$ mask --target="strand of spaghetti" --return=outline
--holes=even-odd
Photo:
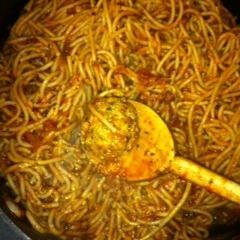
[[[24,117],[23,121],[22,126],[25,126],[29,120],[29,117],[26,107],[22,101],[22,100],[19,95],[18,90],[18,85],[21,80],[20,76],[19,78],[17,78],[13,86],[13,90],[12,90],[14,98],[15,98],[24,115]]]
[[[89,105],[89,109],[92,113],[94,115],[101,121],[105,124],[107,128],[109,128],[112,132],[116,133],[117,132],[117,128],[114,127],[116,126],[114,126],[108,121],[98,112],[95,110],[93,106]]]
[[[176,43],[174,45],[164,56],[158,64],[157,67],[157,72],[161,72],[160,71],[163,66],[163,65],[165,62],[170,56],[179,46],[180,44],[183,40],[184,39],[180,36]]]
[[[103,0],[103,18],[105,22],[106,20],[106,24],[108,28],[108,32],[111,33],[112,33],[112,23],[111,18],[109,13],[109,9],[107,8],[111,7],[111,3],[109,4],[108,5],[107,0]]]
[[[11,125],[13,122],[17,121],[20,115],[21,111],[18,105],[17,105],[12,101],[5,101],[4,103],[0,105],[0,109],[5,107],[8,106],[15,107],[16,109],[16,111],[12,117],[11,115],[11,118],[4,124],[7,126]],[[8,126],[9,131],[12,131],[9,128]]]
[[[199,126],[198,131],[200,133],[202,131],[203,125],[205,122],[208,116],[212,106],[218,94],[219,90],[220,87],[226,78],[227,78],[237,70],[237,66],[232,65],[227,69],[226,69],[220,78],[218,82],[213,90],[209,104],[207,108]]]
[[[35,229],[39,232],[42,233],[46,232],[46,229],[40,225],[40,224],[36,218],[35,220],[35,218],[31,212],[27,210],[26,212],[26,216],[27,218],[34,228]]]
[[[237,165],[240,154],[240,145],[239,143],[235,150],[233,155],[229,162],[229,163],[225,170],[225,174],[230,174],[236,166]]]
[[[39,129],[42,125],[42,124],[48,120],[48,118],[44,118],[42,119],[37,121],[37,122],[30,124],[26,126],[22,126],[20,131],[17,134],[17,142],[22,146],[24,146],[28,148],[32,146],[31,145],[23,140],[22,141],[23,136],[26,132],[31,131],[35,129]]]
[[[68,159],[71,155],[73,153],[67,153],[61,156],[48,159],[44,160],[31,160],[22,156],[17,153],[15,148],[14,144],[11,144],[10,146],[11,148],[9,153],[8,154],[9,159],[13,162],[16,163],[22,162],[23,163],[27,163],[33,165],[47,165],[53,163],[59,162],[60,161],[64,161],[64,159]]]
[[[164,225],[166,225],[166,223],[170,221],[179,210],[185,202],[190,192],[191,188],[191,183],[187,183],[186,186],[185,190],[182,197],[178,203],[173,209],[169,215],[159,224],[157,228],[155,228],[152,232],[141,238],[141,240],[146,240],[155,234],[159,229],[163,228]]]
[[[233,140],[235,140],[234,135],[234,133],[231,128],[224,124],[226,128],[227,128],[231,135],[229,136],[231,136],[231,140],[229,144],[225,149],[225,150],[221,152],[222,153],[218,155],[216,159],[212,165],[212,169],[218,169],[219,172],[223,171],[223,165],[221,166],[220,164],[225,160],[224,157],[228,155],[233,148],[234,146],[235,141]],[[225,162],[225,163],[230,161],[229,160]]]
[[[29,163],[17,163],[13,165],[12,165],[6,169],[3,173],[3,175],[8,175],[10,173],[21,170],[22,169],[30,167],[32,165]]]
[[[89,30],[89,35],[88,33],[89,38],[91,51],[92,57],[93,62],[95,62],[97,58],[96,57],[96,46],[94,40],[93,33],[94,31],[91,27]],[[93,15],[91,18],[91,26],[95,25],[93,24],[95,20],[95,18]]]
[[[175,17],[176,13],[176,9],[175,2],[174,0],[170,0],[171,8],[171,14],[169,20],[168,19],[167,25],[170,25],[173,21]]]
[[[49,14],[49,18],[50,20],[53,16],[54,18],[55,13],[56,15],[57,5],[57,0],[54,0],[50,3],[52,3],[52,7],[50,12]]]
[[[48,216],[48,225],[50,230],[53,234],[60,235],[61,231],[62,232],[61,228],[59,229],[56,228],[55,225],[54,221],[55,217],[56,214],[57,216],[57,211],[59,210],[53,209],[52,208]]]
[[[171,24],[162,24],[151,16],[151,14],[139,4],[136,4],[138,8],[142,11],[147,18],[153,25],[153,26],[158,28],[159,29],[168,29],[168,30],[174,27],[179,22],[182,17],[183,11],[183,5],[181,0],[179,2],[179,10],[180,10],[177,18],[175,22]],[[171,8],[171,14],[174,14],[172,13],[175,9],[176,8]]]

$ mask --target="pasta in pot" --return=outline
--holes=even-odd
[[[177,153],[194,160],[240,183],[240,168],[239,164],[240,146],[240,32],[232,17],[217,0],[169,0],[110,0],[31,0],[14,26],[0,56],[0,171],[15,195],[14,201],[22,204],[27,219],[37,231],[52,233],[64,239],[175,239],[203,239],[208,237],[208,230],[211,225],[222,219],[221,212],[225,213],[227,221],[239,207],[202,188],[193,185],[169,173],[148,181],[129,182],[99,173],[95,165],[89,162],[81,147],[79,126],[88,113],[87,105],[98,96],[113,95],[121,95],[128,99],[137,99],[154,109],[166,122],[173,134]]]

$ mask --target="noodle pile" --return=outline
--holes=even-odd
[[[20,204],[25,212],[25,216],[36,230],[56,234],[65,239],[129,239],[195,240],[207,238],[209,226],[222,219],[221,213],[224,211],[226,222],[232,217],[230,213],[239,207],[219,197],[214,194],[184,181],[169,173],[152,180],[132,183],[102,175],[88,160],[81,149],[79,127],[88,112],[88,103],[97,97],[109,95],[119,95],[145,103],[156,111],[166,122],[173,134],[177,154],[194,160],[240,183],[240,32],[233,19],[217,0],[111,0],[31,0],[14,26],[0,56],[0,172],[15,195],[14,201]]]

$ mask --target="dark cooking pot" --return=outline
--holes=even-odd
[[[5,187],[4,180],[0,178],[0,240],[31,240],[29,239],[38,240],[54,240],[59,239],[54,236],[50,235],[40,234],[33,230],[27,222],[22,219],[18,219],[11,214],[6,207],[4,201],[5,197],[11,194],[7,188]],[[0,48],[1,48],[8,35],[9,31],[11,27],[14,22],[18,17],[24,5],[29,0],[0,0]],[[235,221],[235,222],[225,226],[221,225],[213,226],[210,232],[210,236],[209,240],[240,240],[240,215],[239,217],[239,221]],[[233,15],[237,17],[236,19],[240,24],[240,0],[222,0],[225,6],[231,11]]]

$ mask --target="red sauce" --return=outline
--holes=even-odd
[[[66,39],[64,43],[62,51],[62,55],[65,57],[70,55],[72,49],[71,48],[70,44],[70,40]]]
[[[43,137],[41,134],[42,133],[37,132],[29,133],[31,132],[26,132],[23,137],[25,141],[32,145],[34,151],[36,150],[42,145]]]
[[[135,72],[128,68],[122,65],[118,65],[115,71],[116,74],[122,74],[128,76],[134,75],[135,77]]]
[[[18,113],[17,112],[17,108],[15,106],[11,105],[9,105],[8,108],[8,110],[12,112],[14,114]]]
[[[140,69],[137,73],[140,85],[143,89],[143,90],[147,87],[153,86],[156,85],[160,86],[164,86],[166,83],[164,79],[151,73],[149,70],[145,69]]]
[[[36,131],[30,132],[26,132],[23,136],[24,140],[30,144],[32,145],[34,151],[36,151],[40,146],[44,144],[44,139],[46,135],[50,132],[58,130],[57,129],[57,124],[54,120],[50,120],[50,119],[43,123],[43,129],[40,129]]]
[[[128,179],[134,179],[138,180],[140,176],[141,177],[146,177],[147,180],[149,177],[149,172],[151,176],[154,171],[155,170],[151,162],[147,159],[142,158],[141,161],[133,161],[131,166],[127,169],[125,174]]]
[[[71,8],[66,9],[68,10],[66,11],[68,16],[71,15],[75,15],[77,13],[76,6],[75,6]]]
[[[53,120],[50,119],[48,120],[43,123],[43,127],[44,131],[48,132],[49,131],[56,131],[57,129],[57,123]]]
[[[140,101],[141,101],[146,104],[150,105],[160,101],[164,101],[164,103],[170,103],[175,100],[175,96],[167,87],[167,83],[166,79],[150,72],[149,70],[145,69],[140,69],[137,73],[138,78],[139,82],[138,86],[140,93]],[[149,89],[150,87],[158,90],[158,92],[150,92]]]
[[[11,165],[11,162],[10,162],[6,153],[7,152],[2,151],[2,153],[0,155],[0,172],[4,172],[7,167]]]

